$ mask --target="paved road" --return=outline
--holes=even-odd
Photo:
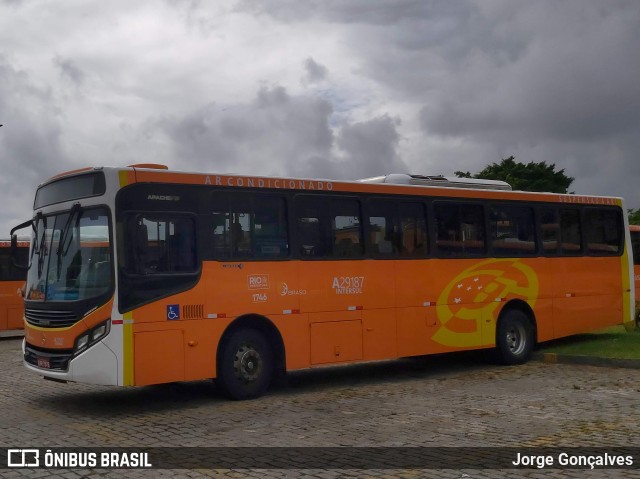
[[[287,382],[256,401],[235,402],[220,398],[213,382],[195,382],[139,388],[121,388],[49,382],[22,369],[19,339],[0,339],[0,447],[143,447],[359,446],[544,447],[565,448],[579,446],[640,446],[640,370],[534,363],[505,368],[485,363],[479,354],[441,356],[292,373]],[[196,470],[28,470],[0,469],[0,477],[198,477],[407,477],[470,477],[553,477],[600,478],[606,474],[601,470],[419,470]],[[605,471],[608,477],[640,477],[640,469]]]

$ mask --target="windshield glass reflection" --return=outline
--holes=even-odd
[[[32,248],[33,256],[27,279],[26,299],[34,301],[70,301],[86,299],[107,293],[111,286],[111,260],[109,242],[108,214],[106,208],[94,208],[85,210],[75,207],[71,211],[38,219]]]

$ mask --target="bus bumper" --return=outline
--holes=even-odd
[[[118,385],[118,362],[115,353],[100,341],[76,357],[70,360],[67,371],[52,370],[38,367],[24,360],[23,361],[24,366],[29,370],[46,378],[62,381],[78,382],[102,385]],[[26,340],[23,340],[22,345],[23,358],[24,357],[26,345]]]

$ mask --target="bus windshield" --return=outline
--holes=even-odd
[[[33,301],[71,301],[82,300],[102,295],[110,289],[112,280],[108,212],[106,208],[95,208],[85,209],[76,206],[70,211],[35,218],[35,232],[32,248],[31,266],[27,278],[26,299]]]

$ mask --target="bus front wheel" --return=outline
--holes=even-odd
[[[219,358],[217,383],[221,386],[223,393],[229,397],[238,400],[255,398],[263,394],[267,389],[271,381],[273,373],[273,366],[272,353],[268,343],[260,332],[253,329],[240,329],[233,332],[223,345]]]
[[[523,312],[517,309],[513,309],[506,312],[505,316],[500,319],[497,330],[496,339],[496,351],[498,360],[503,364],[511,365],[524,363],[529,359],[534,345],[534,339],[533,328],[527,315]]]

